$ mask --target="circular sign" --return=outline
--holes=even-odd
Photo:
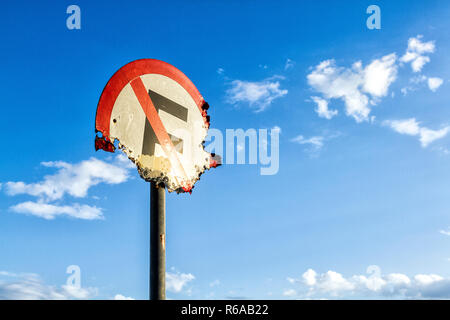
[[[153,181],[159,184],[164,184],[169,191],[184,192],[190,192],[194,184],[205,170],[217,166],[217,162],[213,156],[204,150],[203,143],[206,137],[209,126],[209,118],[206,111],[209,107],[195,86],[180,70],[165,62],[153,59],[144,59],[134,61],[124,66],[116,72],[108,82],[103,91],[98,104],[96,119],[96,132],[102,132],[102,137],[96,136],[95,146],[96,150],[101,149],[112,152],[115,150],[114,143],[118,139],[118,145],[137,166],[140,176],[147,181]]]

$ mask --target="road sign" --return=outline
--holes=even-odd
[[[158,185],[163,184],[169,191],[184,192],[190,192],[194,184],[205,170],[218,165],[216,158],[204,150],[203,143],[206,137],[209,126],[208,105],[192,82],[179,70],[170,64],[154,59],[144,59],[134,61],[124,66],[116,72],[108,82],[100,98],[97,109],[96,122],[96,132],[101,132],[102,137],[97,136],[95,143],[96,150],[102,149],[113,153],[115,140],[119,141],[118,145],[137,166],[139,173],[144,180],[154,182]]]

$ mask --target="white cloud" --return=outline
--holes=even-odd
[[[313,269],[309,269],[304,273],[303,273],[302,277],[306,285],[311,286],[315,285],[317,280],[316,279],[317,274]]]
[[[307,76],[308,83],[313,89],[322,94],[321,98],[317,97],[313,100],[317,105],[316,111],[320,117],[330,119],[337,114],[327,108],[331,99],[339,99],[344,102],[346,114],[352,117],[358,122],[369,121],[372,107],[378,104],[382,98],[388,94],[390,85],[396,80],[399,63],[410,63],[414,72],[420,72],[425,64],[431,60],[427,55],[435,51],[434,41],[422,42],[422,36],[409,38],[406,52],[399,60],[395,53],[386,55],[379,59],[375,59],[365,66],[359,61],[355,62],[350,68],[338,67],[334,59],[325,60],[318,64]],[[427,81],[430,90],[435,91],[442,85],[443,80],[439,78],[422,76],[411,79],[412,84],[401,89],[403,95],[415,90],[418,84]]]
[[[330,119],[337,115],[339,111],[335,110],[329,110],[328,107],[328,103],[326,100],[316,96],[312,96],[311,98],[317,105],[316,109],[315,110],[318,115],[323,118]]]
[[[431,284],[437,282],[444,280],[444,278],[438,275],[432,274],[419,274],[414,276],[414,280],[420,285],[422,285],[426,286]]]
[[[293,289],[288,289],[284,291],[283,294],[283,295],[288,297],[292,297],[297,295],[297,292]]]
[[[353,117],[357,122],[368,121],[371,110],[371,106],[375,105],[380,98],[386,96],[390,85],[395,81],[397,74],[396,55],[393,53],[374,60],[363,69],[361,61],[354,63],[351,68],[337,67],[334,59],[324,61],[317,65],[311,73],[307,75],[308,84],[314,89],[319,92],[327,99],[340,99],[344,101],[347,115]]]
[[[322,136],[314,136],[310,138],[306,138],[302,135],[300,135],[296,137],[292,139],[291,138],[291,142],[294,142],[302,145],[307,144],[311,145],[315,150],[318,150],[322,148],[324,144],[324,137]]]
[[[410,92],[417,90],[418,85],[425,83],[427,84],[429,89],[434,92],[443,84],[443,79],[436,77],[428,77],[424,75],[420,75],[418,76],[412,77],[409,81],[411,84],[407,86],[402,88],[401,91],[403,95],[407,95]]]
[[[430,90],[434,92],[442,85],[443,81],[441,78],[433,77],[429,77],[428,80],[428,86]]]
[[[63,285],[62,288],[64,293],[68,298],[73,299],[81,299],[85,300],[97,295],[98,290],[95,288],[84,288],[71,285]]]
[[[20,203],[9,208],[13,211],[13,212],[32,215],[43,218],[49,220],[53,219],[59,215],[65,215],[70,216],[76,218],[88,220],[103,219],[102,209],[94,206],[85,205],[81,205],[77,203],[69,205],[64,205],[62,206],[40,202],[34,202],[28,201],[26,202]]]
[[[127,297],[121,294],[117,294],[114,296],[114,300],[135,300],[135,299],[131,297]]]
[[[391,127],[395,131],[401,134],[405,134],[413,136],[418,136],[421,143],[422,147],[427,147],[431,143],[446,136],[450,130],[450,126],[448,126],[438,130],[432,130],[425,127],[421,127],[414,117],[409,119],[399,120],[385,120],[382,124]]]
[[[129,169],[134,167],[133,163],[123,155],[119,154],[113,163],[108,163],[95,158],[91,158],[75,164],[59,161],[42,162],[41,165],[45,167],[57,169],[56,173],[44,176],[42,181],[34,183],[26,183],[21,181],[4,183],[4,190],[6,194],[12,196],[24,194],[33,196],[39,199],[36,201],[28,201],[17,204],[10,207],[13,212],[28,214],[51,220],[57,216],[64,215],[70,216],[76,218],[90,220],[103,218],[102,209],[95,206],[91,206],[84,204],[73,203],[68,205],[62,205],[58,203],[50,203],[55,201],[59,202],[66,194],[78,198],[86,198],[90,188],[101,183],[112,184],[117,184],[125,182],[129,179]]]
[[[447,230],[440,230],[439,232],[444,235],[449,236],[450,236],[450,228]]]
[[[400,273],[391,273],[386,276],[387,280],[385,281],[388,283],[392,283],[392,284],[397,286],[400,285],[408,285],[412,282],[411,281],[408,276],[405,275]]]
[[[378,59],[373,61],[363,70],[364,72],[363,91],[368,93],[375,97],[383,97],[387,95],[389,87],[396,79],[397,73],[397,68],[395,64],[397,58],[395,54],[390,54]]]
[[[431,60],[430,59],[428,56],[420,56],[416,58],[415,58],[411,64],[411,66],[414,72],[417,72],[421,71],[422,67]]]
[[[310,269],[306,272],[307,276],[303,276],[306,293],[306,297],[341,297],[372,298],[394,297],[395,298],[412,298],[416,299],[427,298],[450,298],[450,280],[435,274],[418,274],[411,278],[404,274],[400,273],[392,273],[383,275],[378,266],[370,266],[367,270],[368,275],[354,275],[349,277],[345,277],[341,274],[331,270],[321,274],[317,274],[314,270]]]
[[[8,195],[12,195],[26,194],[42,198],[48,201],[60,200],[66,193],[74,197],[81,198],[85,198],[90,187],[103,183],[112,184],[118,184],[124,182],[128,179],[128,174],[127,170],[116,165],[110,164],[95,158],[90,158],[79,163],[73,164],[61,161],[42,162],[41,165],[51,168],[56,168],[59,170],[54,174],[45,176],[43,181],[29,184],[22,182],[9,182],[5,183],[5,190]]]
[[[421,128],[420,133],[420,137],[419,139],[423,147],[427,147],[428,145],[434,141],[442,138],[446,136],[450,130],[450,127],[446,127],[439,130],[433,130],[426,128]]]
[[[177,272],[176,273],[170,272],[166,272],[166,287],[168,291],[171,291],[177,293],[181,292],[186,285],[191,281],[195,279],[195,276],[189,273],[189,274]]]
[[[388,120],[384,121],[384,124],[389,126],[397,132],[401,134],[414,135],[415,135],[419,134],[420,130],[419,124],[414,117],[409,119],[401,120]]]
[[[322,135],[318,136],[314,136],[307,138],[302,135],[299,135],[291,139],[290,141],[305,146],[305,151],[309,153],[312,157],[316,157],[325,144],[325,142],[336,138],[342,135],[342,133],[337,131],[335,132],[331,132],[324,130]]]
[[[45,284],[39,276],[34,274],[17,274],[6,272],[2,272],[1,276],[7,276],[9,279],[0,279],[0,300],[57,300],[80,299],[88,299],[97,295],[99,291],[95,288],[80,288],[73,286],[64,285],[60,287]]]
[[[424,42],[420,41],[423,37],[421,34],[416,37],[409,38],[408,42],[408,46],[406,52],[400,59],[401,62],[407,63],[411,63],[411,67],[414,72],[420,72],[425,64],[429,62],[430,58],[426,54],[435,52],[435,46],[434,41]]]
[[[223,74],[225,70],[224,69],[219,67],[217,70],[217,72],[220,76],[221,75]]]
[[[333,296],[337,295],[342,291],[347,291],[355,289],[353,284],[342,276],[341,274],[330,270],[323,274],[319,275],[317,280],[315,284],[309,286],[317,286],[318,290],[329,293]]]
[[[231,81],[231,88],[227,90],[227,101],[232,104],[235,104],[241,102],[247,103],[258,112],[264,111],[275,99],[285,96],[289,91],[280,88],[280,82],[274,79],[281,77],[273,77],[259,82],[254,82],[238,80]]]
[[[287,277],[286,280],[292,284],[296,282],[297,280],[293,278]]]

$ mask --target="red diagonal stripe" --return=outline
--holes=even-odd
[[[152,127],[159,142],[163,150],[178,174],[178,175],[184,179],[183,183],[185,188],[188,179],[183,167],[176,153],[176,151],[168,134],[149,95],[145,86],[140,77],[137,77],[130,83],[133,90],[149,122]]]

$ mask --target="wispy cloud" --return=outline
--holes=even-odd
[[[427,147],[431,143],[446,136],[450,131],[450,126],[447,126],[438,130],[432,130],[428,128],[420,126],[420,122],[417,122],[415,118],[408,118],[410,119],[394,120],[385,120],[382,124],[390,127],[395,131],[401,134],[409,135],[418,137],[422,147]]]
[[[424,75],[420,75],[418,76],[412,77],[409,82],[411,83],[409,85],[402,88],[401,91],[403,95],[407,95],[410,92],[416,91],[419,85],[421,84],[425,84],[426,83],[428,87],[432,92],[436,92],[439,87],[443,84],[443,79],[442,79],[438,77],[428,77]]]
[[[170,272],[166,272],[166,286],[167,290],[176,293],[180,293],[187,284],[195,279],[195,276],[190,273]]]
[[[227,91],[227,101],[232,104],[243,103],[247,103],[257,112],[263,111],[272,104],[274,100],[284,96],[288,93],[288,90],[282,89],[280,83],[277,79],[283,78],[278,76],[279,77],[273,77],[260,81],[255,82],[239,80],[234,80],[231,82],[231,86]]]
[[[285,63],[285,65],[284,69],[287,70],[293,68],[294,64],[295,64],[292,60],[288,58]]]
[[[65,285],[59,287],[46,284],[43,281],[37,274],[19,274],[2,271],[0,275],[0,300],[57,300],[80,299],[88,299],[94,297],[98,294],[97,288],[87,288]]]
[[[303,145],[311,145],[315,150],[319,150],[323,147],[324,143],[324,137],[322,136],[315,136],[308,138],[306,138],[302,135],[300,135],[290,140],[293,142]]]
[[[70,217],[88,220],[103,219],[103,214],[102,209],[95,206],[83,205],[76,203],[69,205],[58,205],[50,204],[42,202],[36,202],[28,201],[17,204],[9,208],[13,211],[13,212],[32,215],[43,218],[49,220],[53,219],[57,216],[62,215],[72,216]]]
[[[314,136],[308,137],[306,137],[302,135],[299,135],[291,139],[290,141],[298,144],[307,146],[306,151],[310,153],[310,155],[315,156],[319,153],[320,150],[324,147],[325,143],[325,142],[338,137],[341,136],[341,132],[338,132],[330,133],[325,132],[321,135]]]

